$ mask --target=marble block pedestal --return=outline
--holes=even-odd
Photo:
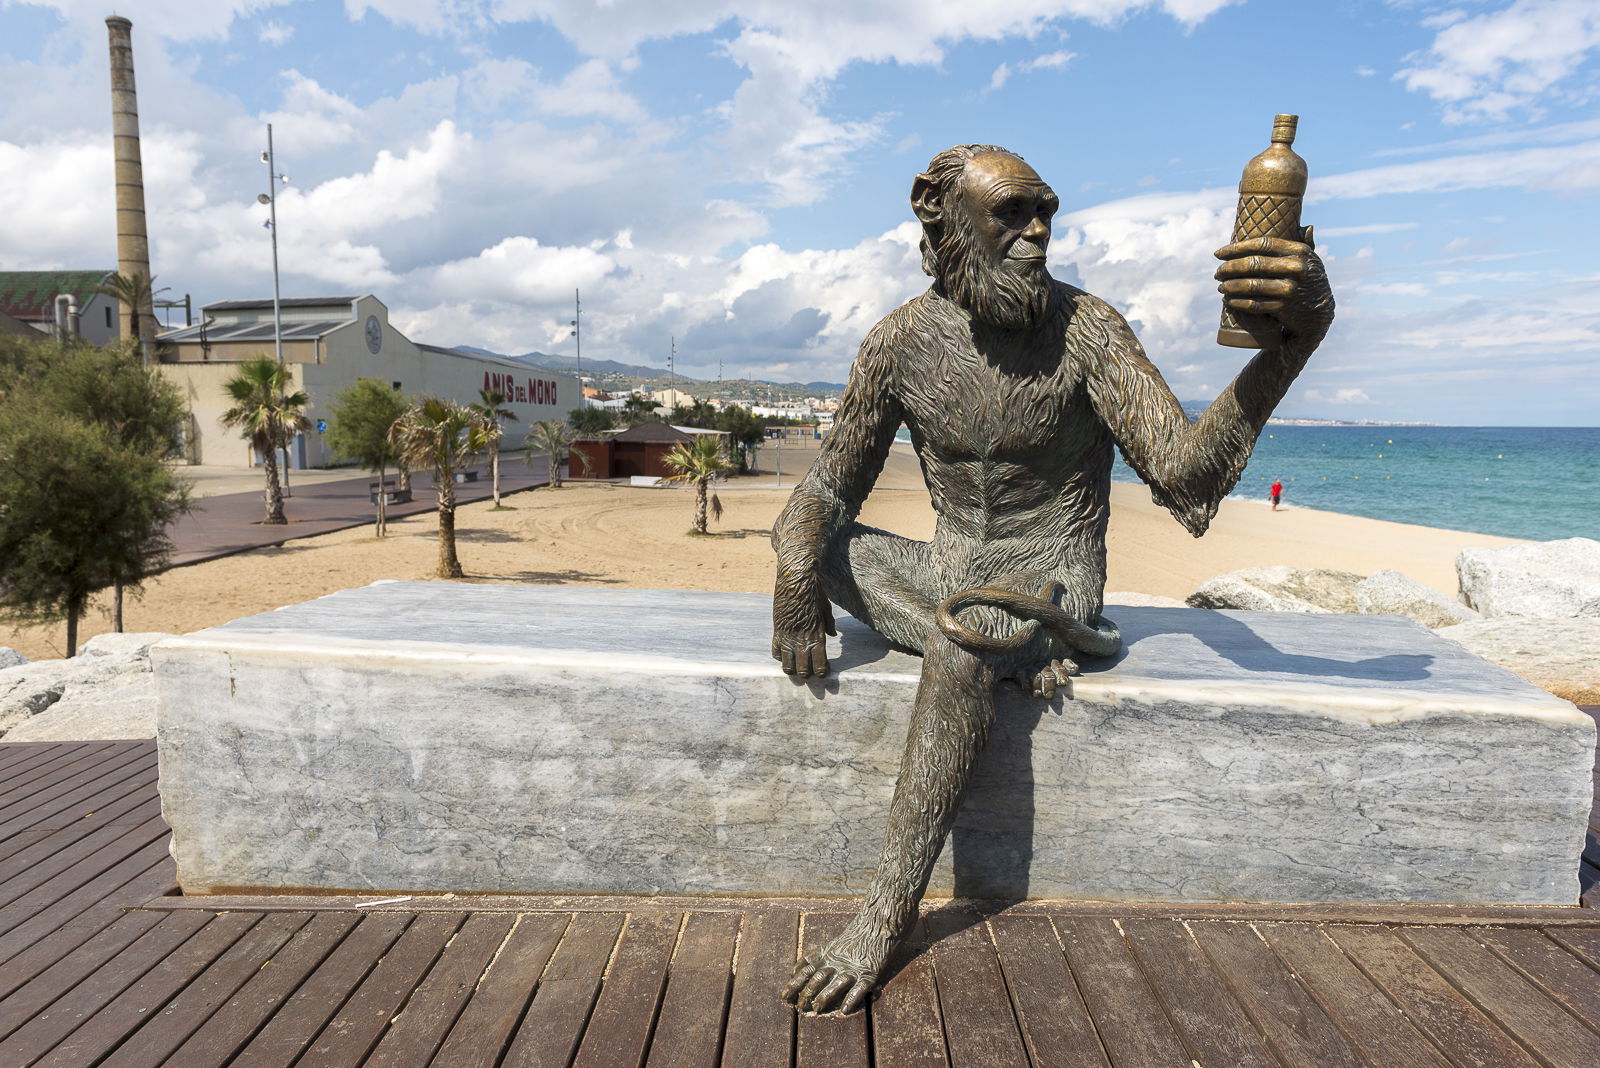
[[[828,680],[793,681],[769,657],[769,599],[757,595],[396,582],[347,591],[168,641],[151,650],[158,690],[161,791],[185,893],[248,887],[604,893],[818,894],[862,892],[879,846],[920,664],[842,614]],[[1128,646],[1116,661],[1091,665],[1069,695],[1044,703],[1003,686],[996,727],[929,892],[962,896],[1194,901],[1574,904],[1590,799],[1595,725],[1578,710],[1399,617],[1313,615],[1112,607]]]

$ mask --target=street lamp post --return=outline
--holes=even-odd
[[[273,287],[274,354],[280,369],[284,366],[282,342],[281,302],[276,214],[276,186],[279,182],[288,183],[287,176],[276,172],[271,123],[267,127],[267,150],[261,154],[261,161],[267,165],[269,174],[269,192],[258,195],[258,201],[269,207],[269,219],[266,224],[271,236]],[[285,497],[292,496],[289,481],[290,455],[289,443],[285,441],[284,448],[283,488]]]

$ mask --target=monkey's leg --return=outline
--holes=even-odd
[[[849,1013],[866,1000],[893,948],[915,918],[933,866],[954,821],[976,759],[986,741],[994,717],[996,669],[985,660],[938,635],[929,640],[904,753],[890,810],[886,838],[864,905],[839,938],[806,956],[782,994],[802,1010],[825,1012],[836,1006]]]

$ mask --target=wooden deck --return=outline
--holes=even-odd
[[[844,923],[846,902],[433,896],[361,909],[357,898],[177,898],[150,742],[0,744],[0,1065],[163,1065],[718,1066],[976,1066],[1147,1066],[1600,1065],[1600,909],[1270,908],[1033,903],[985,913],[933,907],[880,998],[855,1017],[798,1017],[774,997],[803,945],[813,945]],[[1592,820],[1582,879],[1590,905],[1600,896],[1600,828]]]

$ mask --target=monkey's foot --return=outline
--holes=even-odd
[[[837,939],[806,956],[782,992],[782,997],[803,1012],[826,1013],[837,1007],[841,1013],[848,1014],[861,1006],[870,994],[895,942],[887,932],[862,923],[859,915]]]
[[[1054,659],[1031,678],[1031,692],[1032,696],[1048,700],[1054,698],[1058,686],[1065,691],[1070,687],[1070,678],[1079,673],[1079,666],[1073,659]]]

